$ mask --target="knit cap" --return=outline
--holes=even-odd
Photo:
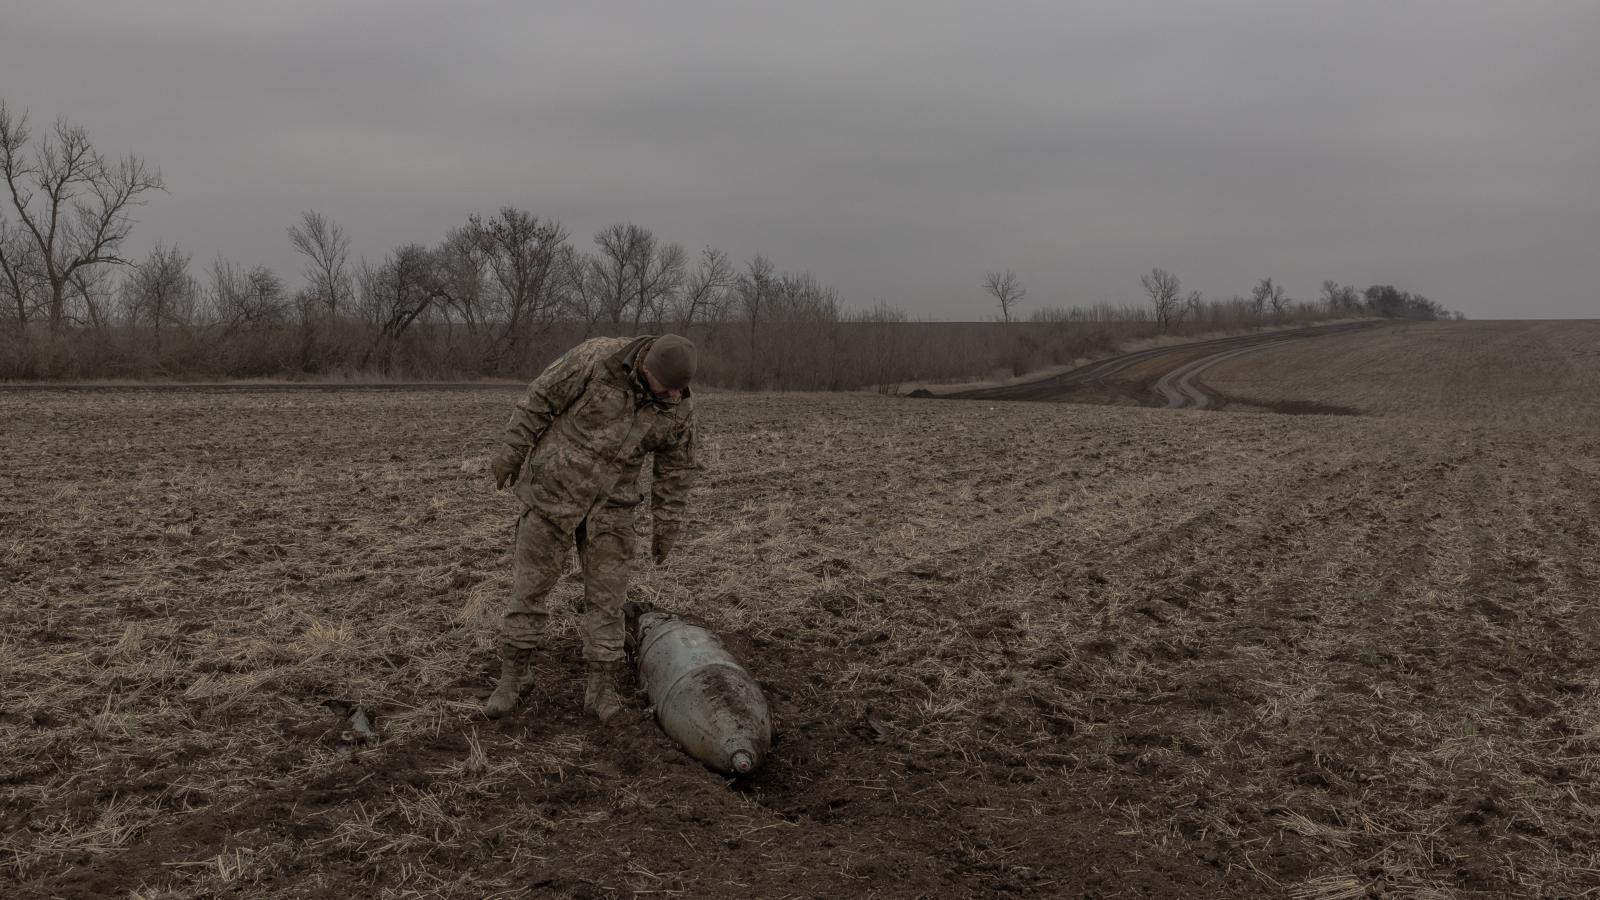
[[[651,376],[669,390],[686,388],[695,373],[697,362],[697,352],[694,344],[685,338],[675,334],[666,334],[659,337],[650,345],[644,360],[644,366]]]

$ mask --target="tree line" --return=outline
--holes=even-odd
[[[1320,296],[1307,302],[1291,299],[1283,286],[1267,276],[1255,285],[1248,297],[1239,294],[1226,298],[1206,298],[1198,291],[1183,292],[1180,279],[1170,271],[1158,267],[1139,279],[1150,306],[1046,308],[1031,313],[1032,321],[1150,321],[1159,333],[1183,332],[1185,324],[1212,330],[1237,329],[1298,322],[1303,323],[1331,318],[1365,316],[1422,320],[1465,319],[1464,314],[1452,312],[1422,295],[1409,293],[1388,285],[1374,285],[1362,291],[1329,279],[1323,282]],[[1014,271],[987,271],[982,283],[983,289],[999,305],[1002,322],[1017,322],[1018,310],[1027,293]]]
[[[304,264],[296,286],[268,268],[220,258],[200,264],[178,246],[160,243],[142,260],[123,255],[136,208],[166,188],[160,172],[133,155],[113,160],[95,148],[82,128],[61,121],[36,141],[26,118],[0,102],[0,169],[7,193],[0,219],[0,292],[7,314],[1,376],[15,378],[131,376],[239,377],[348,376],[469,378],[528,375],[571,341],[595,334],[629,334],[666,329],[699,333],[737,366],[712,367],[740,386],[782,385],[802,362],[806,323],[869,322],[898,315],[882,310],[846,313],[837,292],[806,272],[786,272],[760,254],[740,265],[709,245],[694,254],[635,223],[615,223],[594,234],[592,248],[579,247],[561,223],[509,205],[489,215],[473,215],[433,245],[410,243],[395,248],[377,262],[352,259],[350,238],[338,222],[309,210],[285,234]]]
[[[141,260],[124,256],[135,209],[166,188],[160,172],[133,155],[112,159],[97,149],[82,128],[60,121],[36,140],[26,118],[0,101],[0,170],[6,194],[0,201],[0,377],[16,379],[151,378],[367,378],[400,379],[527,378],[583,337],[673,330],[688,335],[703,347],[703,383],[724,387],[783,390],[894,389],[904,383],[1017,374],[1103,352],[1141,335],[1248,327],[1273,322],[1308,321],[1340,314],[1413,315],[1437,308],[1428,300],[1389,288],[1368,290],[1356,309],[1352,289],[1333,285],[1322,302],[1293,304],[1268,279],[1251,299],[1203,300],[1159,268],[1145,278],[1150,308],[1077,307],[1036,310],[1025,322],[1016,315],[1026,295],[1013,272],[991,273],[982,286],[1001,303],[1001,320],[989,324],[919,323],[882,300],[865,310],[848,310],[837,291],[803,270],[785,271],[761,254],[739,263],[710,245],[692,253],[641,225],[622,221],[602,228],[585,247],[561,223],[514,206],[467,218],[435,244],[405,243],[375,262],[353,259],[348,232],[320,211],[307,211],[284,232],[302,264],[295,284],[267,267],[221,258],[198,262],[176,245],[159,243]]]

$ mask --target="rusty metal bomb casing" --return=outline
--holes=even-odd
[[[646,691],[660,727],[696,759],[716,771],[730,775],[747,775],[761,764],[772,744],[772,720],[766,700],[757,682],[709,630],[665,611],[643,610],[632,616],[632,640],[640,687]]]

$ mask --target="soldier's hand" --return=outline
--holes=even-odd
[[[490,471],[495,481],[497,490],[503,489],[507,484],[515,480],[523,463],[523,453],[515,448],[507,446],[490,460]]]

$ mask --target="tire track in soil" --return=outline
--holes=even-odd
[[[1402,477],[1392,454],[1377,465],[1384,478],[1372,482],[1333,515],[1348,522],[1346,530],[1313,537],[1328,564],[1323,579],[1341,590],[1317,590],[1315,583],[1305,583],[1304,596],[1321,596],[1320,613],[1300,634],[1301,658],[1283,661],[1278,678],[1288,685],[1304,685],[1308,702],[1282,727],[1287,736],[1304,735],[1303,748],[1283,744],[1261,764],[1289,766],[1291,781],[1305,785],[1285,803],[1330,833],[1280,828],[1276,833],[1289,856],[1313,864],[1300,875],[1339,874],[1338,854],[1328,853],[1328,841],[1342,842],[1371,861],[1367,875],[1398,889],[1448,889],[1456,879],[1439,871],[1415,881],[1415,873],[1433,868],[1434,858],[1392,837],[1428,829],[1438,820],[1437,799],[1427,794],[1439,786],[1438,774],[1412,764],[1415,754],[1432,749],[1429,735],[1447,727],[1454,709],[1444,709],[1432,694],[1441,636],[1452,630],[1438,618],[1452,612],[1433,595],[1434,572],[1461,564],[1460,550],[1425,538],[1418,524],[1440,509],[1435,497],[1452,495],[1453,481],[1442,473],[1424,485],[1394,481]],[[1285,568],[1302,569],[1310,560],[1284,559]],[[1456,516],[1465,513],[1457,504],[1446,504]]]
[[[1375,869],[1390,887],[1451,889],[1489,896],[1508,890],[1512,849],[1503,833],[1463,834],[1435,849],[1396,836],[1449,823],[1474,803],[1473,786],[1484,785],[1509,808],[1519,807],[1499,757],[1479,767],[1457,762],[1457,774],[1441,776],[1431,760],[1421,760],[1487,696],[1508,686],[1502,677],[1434,693],[1458,662],[1449,653],[1460,605],[1437,589],[1482,553],[1458,541],[1432,541],[1426,524],[1473,535],[1489,534],[1500,510],[1480,508],[1486,488],[1449,439],[1420,438],[1371,461],[1351,449],[1330,469],[1296,473],[1289,463],[1260,479],[1262,498],[1297,497],[1292,506],[1267,502],[1265,515],[1240,528],[1213,530],[1229,509],[1220,502],[1093,560],[1098,570],[1114,572],[1103,589],[1127,595],[1106,631],[1123,639],[1112,655],[1151,653],[1154,665],[1186,659],[1179,671],[1103,690],[1121,704],[1096,711],[1070,700],[1084,675],[1067,668],[1053,708],[1086,723],[1077,734],[1098,728],[1137,742],[1124,763],[1157,767],[1137,774],[1192,787],[1210,785],[1204,796],[1254,800],[1255,817],[1228,814],[1238,842],[1274,848],[1261,863],[1287,883],[1337,871],[1349,854],[1329,850],[1328,837],[1388,866]],[[1304,744],[1262,743],[1245,711],[1263,702],[1262,679],[1272,688],[1300,684],[1310,701],[1285,725],[1288,735],[1303,735]],[[1210,558],[1225,568],[1178,579],[1171,559],[1209,541]],[[1287,797],[1273,795],[1274,782],[1255,787],[1254,772],[1282,768],[1306,787]],[[1218,826],[1216,811],[1174,817],[1180,834]],[[1226,562],[1265,556],[1269,568],[1239,580]],[[1220,704],[1211,720],[1194,720],[1195,702]],[[1301,596],[1325,597],[1315,610],[1298,605]],[[1050,754],[1049,735],[1026,752]],[[1419,474],[1408,460],[1437,461]],[[1317,590],[1317,580],[1342,585],[1341,591]],[[1095,637],[1079,645],[1103,656]],[[1212,646],[1234,648],[1219,657],[1206,652]],[[1052,743],[1082,750],[1070,737]],[[1027,558],[1021,547],[1009,559]]]
[[[1260,865],[1275,878],[1294,883],[1313,873],[1321,848],[1282,828],[1270,808],[1297,806],[1286,798],[1265,796],[1254,780],[1257,773],[1285,767],[1294,770],[1305,768],[1299,754],[1258,732],[1254,720],[1268,698],[1319,664],[1307,658],[1309,635],[1325,625],[1327,616],[1297,604],[1317,575],[1337,562],[1340,545],[1326,534],[1327,523],[1344,519],[1360,496],[1349,489],[1362,468],[1348,464],[1287,483],[1269,482],[1272,494],[1302,498],[1293,507],[1269,506],[1266,515],[1226,532],[1226,542],[1211,545],[1215,561],[1264,556],[1266,565],[1232,581],[1230,571],[1209,570],[1184,580],[1207,589],[1183,591],[1188,585],[1158,578],[1149,602],[1164,608],[1145,635],[1146,647],[1179,646],[1192,658],[1158,676],[1162,693],[1150,699],[1138,719],[1146,731],[1180,736],[1206,749],[1207,760],[1189,760],[1188,775],[1198,791],[1198,802],[1175,812],[1179,835],[1191,840],[1208,828],[1220,830],[1261,856]],[[1303,713],[1284,720],[1284,728],[1291,731],[1311,717]],[[1235,805],[1232,813],[1214,810],[1215,799],[1226,797]],[[1209,717],[1195,722],[1194,708],[1212,708]],[[1138,634],[1135,624],[1122,623],[1120,632]],[[1159,565],[1159,548],[1152,548],[1152,563]],[[1362,541],[1365,533],[1355,530],[1353,540]]]
[[[1212,408],[1216,402],[1211,395],[1198,381],[1198,376],[1206,370],[1220,363],[1242,355],[1284,345],[1293,342],[1286,340],[1262,343],[1212,354],[1182,365],[1162,375],[1154,385],[1154,393],[1166,401],[1168,408],[1189,408],[1203,409]]]
[[[1496,694],[1513,694],[1511,714],[1536,724],[1541,711],[1516,701],[1518,675],[1497,665],[1464,665],[1450,642],[1462,629],[1461,610],[1442,575],[1488,557],[1462,544],[1429,540],[1424,525],[1437,517],[1460,520],[1468,534],[1486,534],[1502,510],[1485,516],[1478,499],[1494,494],[1450,463],[1433,466],[1427,477],[1408,481],[1391,458],[1380,465],[1392,476],[1336,513],[1364,517],[1341,548],[1317,535],[1312,545],[1330,548],[1319,554],[1282,557],[1283,571],[1311,569],[1318,558],[1348,561],[1328,571],[1328,580],[1353,590],[1306,592],[1321,597],[1322,625],[1334,635],[1333,653],[1307,667],[1289,664],[1292,675],[1309,683],[1324,682],[1316,716],[1300,715],[1309,724],[1338,723],[1314,729],[1316,750],[1304,775],[1315,786],[1345,791],[1330,809],[1349,843],[1389,862],[1389,883],[1444,860],[1462,868],[1426,878],[1434,889],[1452,886],[1496,895],[1511,888],[1515,856],[1504,834],[1464,835],[1435,852],[1397,845],[1394,835],[1438,830],[1461,815],[1460,803],[1487,803],[1507,811],[1527,809],[1526,821],[1537,817],[1510,780],[1514,768],[1504,756],[1491,756],[1472,733],[1459,730],[1475,711],[1495,707]],[[1542,642],[1532,629],[1505,642],[1486,661],[1539,646]],[[1436,764],[1420,757],[1476,748],[1475,752],[1443,766],[1455,773],[1441,777]],[[1324,843],[1303,843],[1293,857],[1315,861],[1326,847]],[[1362,786],[1360,800],[1346,796],[1356,783]],[[1445,449],[1442,444],[1418,448],[1420,454]],[[1292,585],[1299,579],[1285,574],[1277,583]],[[1224,646],[1243,645],[1230,633]],[[1451,797],[1436,794],[1442,786],[1455,791]],[[1257,594],[1271,594],[1273,585],[1267,582]],[[1501,865],[1470,862],[1503,858]],[[1516,492],[1493,498],[1513,502]],[[1364,822],[1366,834],[1349,825]],[[1547,660],[1558,666],[1571,660]]]
[[[1511,891],[1514,884],[1542,884],[1548,895],[1573,895],[1580,889],[1559,881],[1563,867],[1556,858],[1573,847],[1551,847],[1541,823],[1552,814],[1567,822],[1593,820],[1593,811],[1578,803],[1567,784],[1571,777],[1558,759],[1564,751],[1589,756],[1573,723],[1595,720],[1590,685],[1562,682],[1547,673],[1581,671],[1595,658],[1594,647],[1571,627],[1572,612],[1588,599],[1533,550],[1572,528],[1572,509],[1553,492],[1532,490],[1539,481],[1505,461],[1535,454],[1534,471],[1560,464],[1536,459],[1555,448],[1479,443],[1455,465],[1467,550],[1451,580],[1430,575],[1430,583],[1444,585],[1451,602],[1417,629],[1431,634],[1428,677],[1443,687],[1430,701],[1440,743],[1424,755],[1458,772],[1458,791],[1441,817],[1458,841],[1482,844],[1472,852],[1456,854],[1464,882],[1477,889]],[[1453,624],[1466,633],[1444,641]],[[1575,547],[1562,558],[1582,557]]]
[[[1386,323],[1359,322],[1332,326],[1315,326],[1287,331],[1253,334],[1153,348],[1101,360],[1055,376],[1037,381],[934,395],[939,399],[988,400],[1015,400],[1069,402],[1083,389],[1127,383],[1120,376],[1139,364],[1171,357],[1178,357],[1178,365],[1160,377],[1153,390],[1145,392],[1147,400],[1173,408],[1213,408],[1219,404],[1193,377],[1203,370],[1237,355],[1287,343],[1381,326]],[[1183,362],[1197,351],[1210,351],[1201,357]]]
[[[975,580],[963,580],[960,586],[944,587],[926,590],[928,605],[940,609],[941,613],[952,619],[952,629],[944,642],[927,649],[927,656],[944,660],[945,665],[955,660],[972,666],[974,677],[986,677],[983,672],[999,668],[1020,668],[1024,670],[1038,670],[1037,657],[1029,660],[1026,644],[1017,652],[1008,652],[1008,645],[1023,640],[1031,629],[1019,626],[1015,613],[1007,609],[1010,603],[1007,597],[997,596],[989,602],[973,603],[972,595],[982,595],[983,577]],[[1147,699],[1128,706],[1101,712],[1109,714],[1110,730],[1137,742],[1161,732],[1145,721],[1150,718],[1142,706]],[[1007,765],[1021,765],[1029,755],[1050,758],[1049,743],[1058,741],[1060,735],[1045,734],[1034,737],[1035,746],[1025,749],[1019,747],[1007,749],[1002,742],[988,750],[977,750]],[[1204,540],[1207,528],[1224,506],[1220,504],[1202,504],[1183,517],[1175,529],[1193,537],[1197,545]],[[1037,544],[1000,543],[999,560],[992,557],[984,562],[992,568],[1003,563],[1027,567],[1039,552]],[[1160,536],[1147,540],[1109,542],[1119,548],[1122,557],[1144,557],[1149,550],[1155,556]],[[1053,534],[1052,525],[1072,526],[1081,510],[1061,510],[1038,523],[1035,533]],[[1083,803],[1096,794],[1092,786],[1074,785],[1068,789]],[[939,746],[937,738],[916,745],[920,754],[937,754]],[[1284,454],[1280,471],[1286,475],[1293,471],[1294,454]],[[1193,748],[1201,745],[1187,739],[1182,732],[1165,732],[1172,738]],[[1230,487],[1240,487],[1255,475],[1238,468],[1238,482]],[[1052,808],[1064,817],[1081,817],[1084,809],[1070,814],[1065,806]],[[906,659],[901,662],[912,676],[918,671],[914,660]],[[1116,569],[1116,561],[1096,560],[1102,569]],[[1093,714],[1083,715],[1074,712],[1080,721],[1093,723],[1098,717]],[[1171,521],[1171,515],[1156,514],[1158,521]],[[996,726],[1015,725],[1002,718],[995,722]],[[962,755],[976,752],[969,748],[961,748]],[[1134,758],[1143,755],[1143,750],[1131,751]],[[1191,503],[1187,495],[1173,494]],[[1041,647],[1030,648],[1037,654]],[[1053,721],[1062,721],[1057,714]],[[1014,580],[1009,586],[1015,591]]]
[[[1172,490],[1171,482],[1149,479],[1112,481],[1113,489],[1081,492],[1042,509],[902,567],[872,576],[876,586],[926,590],[930,579],[936,583],[952,580],[946,573],[962,572],[959,589],[949,588],[950,602],[937,604],[935,615],[954,622],[984,622],[1012,601],[1002,594],[987,592],[1014,588],[1018,570],[1033,571],[1032,577],[1066,584],[1071,578],[1066,571],[1089,559],[1094,570],[1116,571],[1126,559],[1159,547],[1167,559],[1189,547],[1202,547],[1213,539],[1211,529],[1236,512],[1236,497],[1263,473],[1241,466],[1224,469],[1220,476],[1214,469],[1215,459],[1169,474],[1192,485],[1203,482],[1208,492],[1223,492],[1223,501],[1186,489]],[[1274,472],[1287,473],[1296,466],[1296,456],[1285,453]],[[1044,544],[1027,540],[1030,533],[1050,536]],[[1119,548],[1108,559],[1102,556],[1106,547]],[[997,597],[989,601],[974,601],[977,596]],[[1165,523],[1152,530],[1149,521]]]
[[[1116,753],[1132,784],[1152,776],[1173,784],[1173,796],[1216,779],[1211,770],[1227,764],[1204,759],[1226,749],[1226,744],[1206,732],[1254,698],[1231,687],[1235,653],[1207,653],[1209,642],[1236,648],[1251,645],[1226,627],[1229,613],[1252,607],[1244,598],[1216,615],[1192,607],[1227,582],[1196,583],[1195,574],[1181,580],[1168,570],[1171,553],[1182,552],[1167,539],[1179,533],[1201,547],[1222,506],[1215,506],[1148,540],[1121,545],[1110,559],[1095,560],[1101,571],[1121,571],[1109,581],[1131,598],[1109,611],[1097,636],[1079,645],[1100,657],[1109,652],[1138,669],[1142,657],[1155,666],[1178,664],[1179,671],[1140,676],[1130,672],[1133,682],[1072,686],[1095,690],[1116,704],[1091,711],[1085,719],[1113,741],[1124,741],[1130,749]],[[1314,504],[1308,504],[1293,516],[1261,521],[1246,529],[1233,529],[1229,546],[1259,550],[1263,538],[1288,521],[1316,518]],[[1218,707],[1202,727],[1186,727],[1196,708]],[[1184,820],[1193,827],[1188,837],[1207,829],[1204,817]],[[1309,484],[1321,474],[1312,472],[1294,480],[1296,489]],[[1207,641],[1209,633],[1229,639],[1224,643]],[[1151,840],[1164,841],[1169,836],[1157,833]],[[1323,494],[1334,495],[1338,489],[1330,486]],[[1349,467],[1336,475],[1348,478]]]
[[[1272,676],[1280,692],[1305,697],[1309,702],[1281,724],[1286,736],[1305,735],[1305,750],[1281,743],[1270,754],[1256,754],[1258,766],[1288,765],[1291,779],[1308,785],[1301,795],[1277,800],[1333,832],[1318,835],[1281,827],[1254,829],[1258,840],[1278,840],[1276,861],[1286,866],[1282,876],[1307,878],[1336,861],[1326,848],[1330,836],[1362,853],[1387,854],[1381,838],[1354,827],[1354,822],[1381,833],[1409,831],[1413,822],[1392,819],[1385,811],[1427,808],[1413,797],[1398,805],[1366,802],[1368,795],[1383,796],[1388,784],[1408,784],[1423,779],[1398,777],[1396,755],[1412,748],[1406,736],[1416,729],[1396,708],[1411,708],[1421,702],[1406,668],[1416,654],[1435,655],[1422,639],[1430,632],[1415,608],[1428,583],[1423,576],[1427,553],[1419,554],[1412,527],[1435,491],[1402,490],[1397,504],[1382,501],[1395,489],[1382,482],[1331,507],[1332,518],[1348,522],[1343,532],[1326,529],[1309,537],[1306,547],[1317,551],[1282,556],[1279,576],[1256,593],[1292,602],[1288,589],[1304,588],[1302,595],[1325,597],[1315,615],[1291,617],[1307,622],[1298,628],[1284,617],[1278,630],[1290,632],[1297,655],[1267,663],[1256,676]],[[1316,591],[1314,582],[1287,573],[1314,570],[1320,563],[1325,580],[1344,589]],[[1249,618],[1259,621],[1290,610],[1253,603]],[[1248,785],[1239,785],[1238,793],[1249,795]]]
[[[1012,607],[1007,582],[1019,567],[1040,565],[1044,555],[1033,541],[1016,538],[1080,530],[1089,519],[1095,532],[1081,541],[1127,545],[1145,517],[1193,522],[1198,538],[1201,516],[1211,515],[1204,499],[1184,491],[1171,491],[1150,479],[1117,480],[1112,490],[1064,498],[1041,514],[1011,520],[937,554],[931,566],[920,563],[873,575],[851,589],[858,594],[869,585],[900,593],[928,616],[898,614],[898,624],[858,597],[848,606],[836,610],[837,648],[815,648],[809,665],[832,671],[824,661],[838,655],[841,673],[853,648],[874,630],[913,627],[939,629],[932,643],[919,642],[915,654],[888,660],[870,680],[841,686],[840,691],[880,710],[891,721],[916,729],[897,749],[899,759],[878,757],[874,776],[882,779],[885,762],[900,792],[946,796],[925,774],[988,759],[1033,779],[1026,755],[1002,746],[949,748],[925,732],[939,728],[904,705],[905,696],[930,690],[920,679],[959,663],[976,678],[989,679],[999,667],[1031,666],[1025,654],[1010,647],[1029,632]],[[862,817],[848,805],[831,806],[853,793],[849,779],[863,777],[858,766],[828,762],[850,756],[859,739],[842,732],[837,722],[808,717],[785,720],[788,733],[804,735],[805,746],[788,751],[816,762],[803,773],[777,765],[756,801],[786,817],[807,816],[860,826]],[[1057,855],[993,830],[991,818],[938,807],[941,811],[925,827],[944,833],[957,846],[977,833],[992,846],[1013,846],[1012,852],[980,854],[956,862],[991,874],[1008,866],[1047,871],[1062,864]],[[1075,788],[1063,791],[1076,799],[1053,798],[1019,788],[995,791],[983,805],[1005,809],[1014,804],[1017,818],[1046,816],[1057,826],[1081,832],[1086,810]],[[1178,475],[1186,481],[1219,480],[1233,491],[1259,476],[1242,465],[1211,472],[1216,460],[1196,458]],[[1081,844],[1113,857],[1120,852],[1091,829],[1078,837]],[[1299,454],[1283,452],[1274,461],[1287,474]]]

